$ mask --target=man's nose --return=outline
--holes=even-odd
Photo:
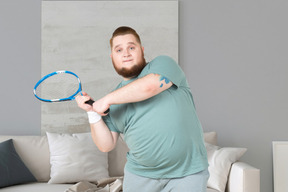
[[[130,56],[130,50],[129,49],[125,49],[124,52],[124,56],[126,57]]]

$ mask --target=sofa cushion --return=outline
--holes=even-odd
[[[204,135],[204,140],[205,142],[210,144],[217,145],[217,133],[215,132],[205,132]]]
[[[33,183],[18,185],[16,185],[4,188],[1,189],[1,192],[63,192],[65,191],[73,185],[71,184],[51,184],[39,182],[35,182],[37,183]]]
[[[219,191],[214,189],[208,188],[207,188],[206,192],[219,192]]]
[[[220,192],[225,192],[225,190],[231,165],[235,162],[240,159],[247,149],[245,148],[237,148],[225,147],[221,148],[218,146],[213,145],[205,142],[208,158],[209,167],[208,167],[210,175],[207,186]]]
[[[15,149],[13,143],[13,141],[14,140],[10,139],[1,143],[0,144],[0,188],[10,186],[12,185],[26,183],[30,182],[34,182],[37,180],[36,179],[22,161]]]
[[[129,149],[123,138],[123,135],[121,134],[118,139],[116,147],[111,151],[108,154],[109,175],[111,177],[123,176],[124,174],[124,169],[126,162],[126,155],[129,150]]]
[[[27,167],[39,182],[46,182],[49,180],[50,176],[50,172],[49,149],[48,145],[47,138],[46,136],[1,136],[0,138],[0,142],[3,141],[13,138],[13,142],[16,150],[19,155]]]
[[[92,140],[91,133],[65,134],[51,133],[47,133],[48,143],[49,143],[50,155],[51,170],[50,179],[48,183],[72,183],[81,181],[86,180],[84,181],[97,182],[99,179],[108,177],[108,160],[107,153],[100,152],[99,150]]]

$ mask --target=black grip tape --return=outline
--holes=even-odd
[[[92,106],[95,101],[91,99],[87,101],[86,100],[85,104],[88,104]],[[105,114],[109,113],[110,109],[109,108],[104,112]]]

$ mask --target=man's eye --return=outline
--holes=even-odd
[[[130,50],[134,50],[136,48],[134,47],[130,47]]]
[[[116,52],[121,52],[121,49],[117,49],[119,50],[116,50]]]

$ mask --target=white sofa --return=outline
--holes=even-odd
[[[24,163],[34,176],[38,182],[15,185],[6,187],[0,189],[1,192],[63,192],[74,184],[48,184],[50,177],[50,171],[51,167],[50,162],[50,157],[49,144],[47,136],[1,136],[0,138],[0,143],[9,139],[12,139],[16,150]],[[225,192],[260,192],[260,170],[246,163],[237,161],[232,163],[231,170],[229,166]],[[128,149],[122,139],[119,139],[117,146],[114,150],[108,153],[108,170],[111,177],[123,175],[123,170],[126,160],[125,155]],[[217,136],[215,132],[205,133],[205,141],[214,145],[217,144]],[[217,192],[218,190],[211,188],[208,185],[207,192]]]

